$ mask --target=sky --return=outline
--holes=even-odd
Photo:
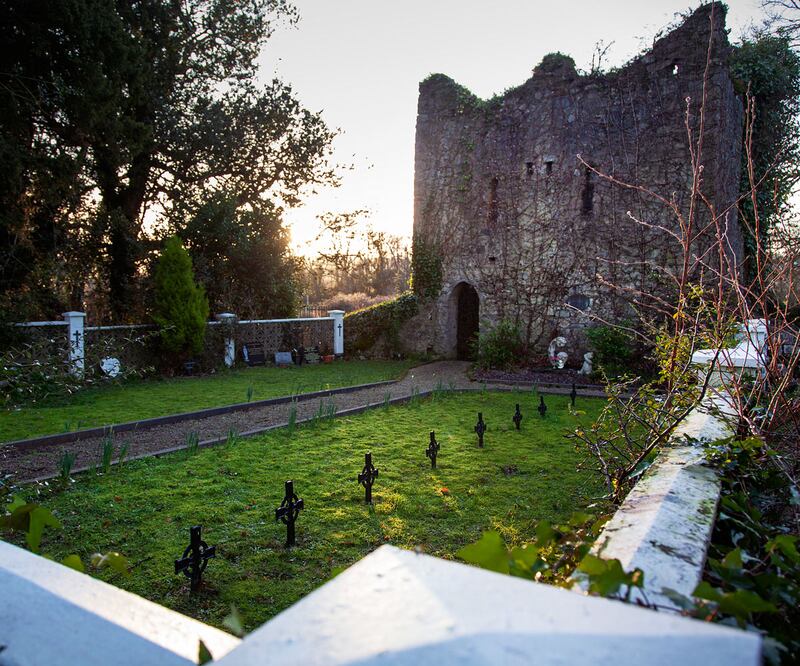
[[[655,35],[678,18],[678,14],[698,6],[677,0],[572,0],[566,3],[553,0],[402,0],[292,0],[301,17],[296,27],[280,25],[260,57],[260,76],[264,81],[277,77],[292,85],[300,101],[310,110],[319,112],[328,125],[341,131],[334,142],[333,162],[350,167],[341,171],[342,185],[306,196],[304,205],[285,214],[297,253],[314,254],[319,214],[370,209],[369,223],[377,229],[410,238],[413,220],[414,135],[419,82],[432,73],[445,73],[483,99],[525,82],[545,54],[557,51],[571,55],[579,69],[589,69],[597,43],[611,44],[603,63],[604,68],[622,65],[651,44]],[[729,37],[734,42],[749,25],[761,22],[760,0],[727,0]]]

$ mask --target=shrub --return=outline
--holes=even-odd
[[[392,349],[397,349],[401,346],[399,338],[399,331],[401,326],[418,312],[418,298],[413,292],[405,292],[395,298],[345,315],[345,328],[348,339],[348,347],[355,351],[363,351],[373,348],[382,338]]]
[[[160,328],[161,342],[165,351],[176,354],[197,353],[202,352],[209,307],[203,288],[195,283],[191,259],[177,236],[168,238],[155,269],[155,301],[152,318]]]
[[[476,344],[476,364],[481,368],[510,369],[519,359],[523,352],[522,336],[518,324],[507,320],[502,320],[493,328],[486,332],[479,335]]]
[[[602,325],[586,329],[586,333],[595,354],[594,361],[609,377],[617,376],[625,373],[629,368],[634,355],[634,345],[630,334],[618,327]]]

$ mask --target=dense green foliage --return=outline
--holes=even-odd
[[[289,237],[276,211],[264,206],[254,210],[240,208],[233,197],[215,193],[198,208],[181,229],[181,224],[176,225],[175,230],[185,243],[191,256],[196,278],[205,288],[212,312],[234,312],[242,319],[290,317],[294,314],[298,299],[298,286],[296,282],[297,260],[290,255],[288,247]]]
[[[540,521],[535,527],[535,538],[524,544],[509,548],[499,533],[491,531],[484,533],[480,540],[461,549],[457,555],[466,561],[479,567],[502,573],[568,588],[573,588],[578,580],[585,584],[587,591],[593,594],[629,601],[633,588],[641,588],[644,583],[644,575],[641,569],[636,568],[627,573],[618,559],[605,559],[589,552],[594,542],[611,514],[597,518],[585,512],[576,512],[565,523],[553,525],[548,521]]]
[[[400,327],[418,312],[418,298],[413,292],[405,292],[395,298],[345,315],[345,329],[349,341],[348,348],[356,352],[372,349],[376,344],[382,341],[393,351],[402,351],[402,346],[399,336]]]
[[[800,499],[775,460],[779,455],[758,439],[739,441],[728,439],[709,446],[710,461],[721,470],[722,495],[704,580],[693,594],[704,601],[690,608],[693,615],[723,621],[733,617],[740,626],[766,633],[765,654],[774,663],[780,653],[781,663],[797,663],[800,658],[800,640],[797,629],[800,618],[800,555],[790,517]]]
[[[598,478],[576,468],[579,456],[562,434],[597,413],[601,401],[582,401],[583,415],[570,414],[568,397],[548,396],[549,412],[543,421],[536,413],[537,394],[485,393],[449,396],[446,391],[415,406],[381,408],[356,417],[322,421],[230,443],[221,447],[130,462],[104,475],[81,474],[68,490],[47,492],[39,499],[63,524],[64,530],[46,535],[42,546],[56,557],[115,549],[135,563],[129,577],[100,574],[119,586],[218,627],[234,604],[251,630],[315,589],[340,570],[386,542],[447,558],[489,528],[515,546],[533,538],[536,521],[562,522],[600,491]],[[186,578],[174,575],[173,562],[186,546],[189,526],[202,523],[205,540],[217,546],[217,555],[204,574],[205,588],[190,597]],[[284,548],[285,528],[273,519],[288,477],[306,503],[297,526],[298,546],[288,551]],[[380,475],[373,490],[374,507],[364,506],[364,492],[355,479],[362,466],[364,452],[371,449]],[[437,469],[433,471],[424,453],[432,423],[441,446]],[[476,411],[482,411],[488,426],[485,449],[478,449],[472,426]],[[526,419],[517,433],[511,420],[515,403],[521,403]]]
[[[46,318],[65,309],[83,309],[87,300],[97,311],[94,321],[107,316],[120,323],[141,317],[144,284],[140,280],[152,238],[143,221],[154,218],[180,227],[192,218],[207,200],[221,194],[235,199],[237,211],[252,211],[260,218],[277,219],[280,207],[296,205],[304,185],[336,181],[327,163],[332,135],[318,115],[302,108],[289,86],[276,79],[262,85],[256,81],[257,58],[279,20],[297,21],[296,10],[284,0],[254,0],[243,4],[226,0],[110,2],[106,0],[15,1],[0,3],[0,39],[5,47],[0,57],[3,91],[0,107],[0,305],[26,318]]]
[[[743,226],[748,276],[755,270],[756,234],[760,239],[762,253],[766,251],[771,228],[780,217],[786,214],[789,197],[800,175],[800,54],[791,47],[788,38],[767,34],[757,34],[745,40],[733,52],[731,68],[739,94],[752,96],[752,105],[748,122],[753,135],[749,154],[743,149],[740,193],[744,195],[740,207],[741,222]],[[750,166],[756,191],[755,204],[751,195]],[[756,205],[758,212],[758,226],[756,227]]]
[[[475,351],[476,363],[480,368],[510,369],[522,360],[523,348],[522,336],[518,325],[508,320],[503,320],[487,331],[480,333],[475,344]]]
[[[412,241],[412,290],[420,299],[424,300],[436,298],[441,293],[443,276],[441,248],[436,244],[429,241],[419,234],[414,234]]]
[[[350,361],[288,368],[262,367],[225,371],[203,377],[143,380],[86,389],[69,396],[58,396],[35,406],[28,404],[22,409],[0,411],[0,442],[141,419],[243,402],[270,398],[399,378],[410,366],[410,362],[370,361]]]
[[[191,259],[178,237],[174,236],[166,240],[154,274],[154,305],[152,315],[154,322],[160,327],[161,343],[166,352],[182,356],[188,353],[198,354],[202,351],[209,308],[203,288],[195,283]]]
[[[595,368],[602,370],[609,377],[616,377],[631,371],[631,364],[634,354],[634,349],[631,337],[626,331],[619,327],[615,326],[598,325],[587,328],[585,332],[594,353],[593,361]]]

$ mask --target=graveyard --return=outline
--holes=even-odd
[[[323,3],[312,0],[227,0],[41,3],[16,1],[0,6],[5,65],[0,110],[0,666],[189,665],[619,664],[720,666],[800,663],[800,0],[704,2],[689,10],[670,3],[496,3]]]
[[[573,411],[568,396],[543,396],[549,408],[543,418],[537,410],[542,396],[530,391],[496,393],[488,390],[455,395],[446,391],[405,405],[380,407],[358,416],[326,419],[199,451],[131,462],[103,473],[82,473],[62,490],[55,481],[38,498],[62,521],[63,529],[46,531],[40,552],[59,559],[75,552],[85,559],[94,552],[119,551],[132,564],[130,577],[103,570],[98,575],[118,586],[217,627],[235,606],[251,631],[381,545],[388,544],[453,560],[456,551],[490,529],[499,530],[510,544],[529,541],[537,520],[565,521],[577,510],[602,511],[600,479],[579,467],[581,456],[563,435],[595,418],[602,406],[601,400],[579,398]],[[189,528],[201,524],[203,541],[216,548],[197,593],[189,593],[189,579],[174,572],[174,564],[189,543]],[[296,547],[285,548],[286,527],[274,519],[288,478],[304,504],[296,520]],[[378,472],[372,488],[372,505],[365,504],[365,489],[357,480],[368,451]],[[440,448],[435,469],[426,453],[432,429]],[[475,425],[479,410],[486,425],[483,448],[479,448]],[[523,418],[517,431],[514,418],[517,403]]]

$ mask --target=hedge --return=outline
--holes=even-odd
[[[418,298],[412,291],[406,291],[393,299],[349,313],[345,315],[345,327],[348,350],[358,352],[370,350],[381,341],[385,342],[392,351],[399,351],[401,346],[399,338],[400,326],[418,313]]]

